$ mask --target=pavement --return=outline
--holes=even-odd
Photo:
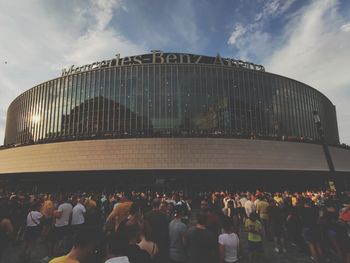
[[[264,252],[261,256],[260,261],[262,263],[311,263],[313,262],[307,252],[300,252],[298,248],[290,245],[287,248],[287,253],[276,253],[274,250],[273,242],[264,240],[263,244],[264,248]],[[2,256],[0,259],[0,263],[22,263],[19,258],[23,244],[19,243],[19,244],[9,246],[5,248]],[[31,261],[25,263],[40,263],[40,260],[44,258],[47,254],[48,249],[46,243],[42,240],[38,240],[35,245],[34,248]],[[240,229],[240,240],[243,252],[241,257],[238,263],[248,263],[247,250],[247,234]],[[339,263],[333,255],[329,262]]]

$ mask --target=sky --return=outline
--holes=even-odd
[[[81,65],[112,58],[118,53],[124,56],[148,53],[154,49],[170,52],[191,53],[214,56],[218,53],[223,57],[247,60],[264,66],[266,71],[289,77],[305,83],[321,91],[336,105],[340,138],[341,143],[350,144],[350,0],[344,0],[175,0],[7,0],[0,0],[0,144],[3,144],[7,109],[12,100],[25,91],[38,84],[61,75],[61,70],[71,65]]]

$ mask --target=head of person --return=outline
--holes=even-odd
[[[228,208],[234,208],[234,201],[233,200],[229,200],[227,204]]]
[[[206,200],[202,200],[200,203],[200,207],[201,211],[204,211],[205,212],[209,210],[208,202]]]
[[[140,226],[137,224],[127,224],[125,227],[125,231],[128,244],[132,245],[135,244],[139,243],[141,241],[141,237],[142,233]]]
[[[167,213],[168,211],[168,203],[165,201],[161,201],[159,208],[160,211],[164,213]]]
[[[83,261],[92,256],[95,252],[98,246],[100,241],[101,241],[102,235],[101,231],[97,228],[93,227],[85,227],[81,228],[74,234],[73,239],[73,246],[72,250],[75,250],[79,261]]]
[[[233,230],[233,221],[228,217],[224,217],[222,223],[222,227],[225,233],[231,233]]]
[[[176,205],[174,208],[174,214],[176,218],[182,218],[184,215],[184,210],[183,205]]]
[[[159,198],[155,198],[154,200],[153,198],[152,205],[152,209],[157,210],[159,210],[161,201],[160,200]]]
[[[107,244],[107,248],[109,256],[110,257],[116,257],[125,256],[127,252],[127,248],[128,242],[122,236],[113,234],[109,239]]]

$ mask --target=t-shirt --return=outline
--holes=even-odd
[[[69,220],[72,210],[72,205],[69,203],[64,203],[60,205],[59,204],[58,211],[62,213],[60,218],[56,218],[55,226],[57,227],[61,227],[69,225]]]
[[[187,243],[188,259],[188,263],[209,263],[216,262],[217,256],[217,236],[213,233],[207,229],[202,229],[193,227],[188,230],[187,236]]]
[[[183,262],[186,260],[186,256],[185,249],[183,242],[183,237],[184,237],[187,230],[187,226],[183,223],[182,223],[180,219],[175,219],[170,222],[169,227],[169,234],[170,242],[169,255],[170,259],[174,261]]]
[[[78,260],[70,259],[65,255],[66,256],[57,257],[53,259],[50,261],[48,262],[51,263],[81,263]]]
[[[115,257],[111,258],[104,262],[107,263],[130,263],[129,259],[127,259],[129,258],[125,256],[121,256],[119,257]]]
[[[245,222],[245,228],[248,232],[248,240],[251,241],[256,242],[260,242],[262,241],[262,237],[261,234],[256,233],[250,231],[255,231],[261,233],[262,231],[262,226],[261,224],[258,220],[254,221],[250,220],[252,219],[247,219]]]
[[[256,207],[258,212],[261,219],[267,220],[268,218],[268,210],[269,204],[268,202],[264,200],[261,200],[257,202],[257,207]]]
[[[36,211],[32,211],[28,213],[26,221],[26,225],[30,227],[33,227],[39,225],[40,221],[40,219],[41,219],[43,215],[40,212]]]
[[[238,234],[233,233],[227,234],[229,233],[226,233],[219,235],[219,244],[223,245],[224,247],[224,261],[227,262],[235,262],[238,260],[237,253],[238,248],[239,244],[239,239],[237,235]]]
[[[135,245],[128,245],[128,247],[126,249],[126,254],[130,262],[131,263],[151,263],[152,261],[150,255],[145,251],[141,249],[140,248],[138,245],[134,244]]]
[[[72,225],[79,225],[84,223],[85,222],[84,213],[86,213],[86,210],[84,206],[80,203],[79,203],[73,208],[72,213]]]
[[[255,207],[253,202],[251,200],[247,200],[244,205],[244,207],[248,218],[255,210]]]

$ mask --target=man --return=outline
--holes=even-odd
[[[269,239],[271,238],[271,237],[269,225],[269,219],[268,212],[269,204],[265,198],[261,197],[260,196],[256,205],[256,212],[257,212],[262,223],[264,235]]]
[[[187,227],[181,220],[184,214],[183,207],[182,205],[176,205],[175,208],[175,218],[170,222],[169,227],[170,248],[169,249],[169,257],[172,263],[182,263],[186,262],[185,241],[185,237],[187,229]]]
[[[217,262],[218,255],[217,254],[217,246],[218,248],[217,236],[211,231],[206,228],[207,220],[207,214],[202,212],[197,214],[197,223],[195,227],[190,228],[186,236],[187,247],[188,251],[188,263],[208,263]]]
[[[152,210],[145,214],[144,218],[149,223],[151,231],[151,241],[155,242],[159,248],[159,252],[156,256],[156,262],[165,262],[167,261],[169,245],[169,222],[167,216],[159,210],[160,204],[160,199],[156,198],[152,202]]]
[[[72,206],[68,201],[68,196],[64,195],[60,197],[62,201],[58,208],[54,213],[55,221],[53,235],[53,255],[56,255],[62,247],[63,243],[63,240],[68,236],[69,232],[69,222],[71,215],[73,207]]]
[[[252,197],[249,193],[247,196],[247,200],[244,205],[245,211],[248,218],[249,218],[251,214],[255,212],[255,206],[253,200],[252,202]]]
[[[206,214],[206,228],[211,231],[218,237],[221,227],[220,219],[218,214],[214,212],[212,208],[209,208],[208,202],[206,200],[202,200],[200,204],[200,211]],[[215,211],[218,212],[218,211],[219,210]]]
[[[79,197],[77,201],[77,203],[74,207],[72,211],[72,220],[71,225],[72,223],[72,228],[73,232],[77,231],[77,229],[84,225],[85,221],[85,216],[86,210],[84,205],[83,205],[85,201],[83,197]]]
[[[60,257],[55,258],[48,263],[79,263],[89,258],[93,255],[95,250],[97,247],[100,233],[97,229],[89,227],[81,227],[74,236],[73,244],[72,248],[68,254]]]

